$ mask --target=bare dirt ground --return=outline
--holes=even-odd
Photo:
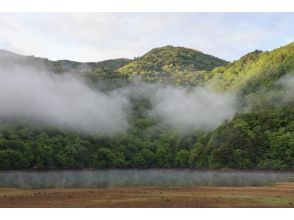
[[[188,187],[166,188],[142,187],[107,188],[85,189],[42,189],[30,190],[6,188],[0,188],[0,207],[285,207],[294,208],[294,183],[281,183],[272,186],[256,187]]]

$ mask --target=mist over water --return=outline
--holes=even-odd
[[[176,187],[179,186],[183,187],[188,186],[262,186],[272,184],[279,182],[294,181],[294,172],[262,171],[204,171],[184,169],[158,169],[136,170],[118,170],[112,169],[110,170],[91,170],[69,171],[8,171],[0,172],[0,187],[31,188],[86,188],[109,187],[138,186]]]

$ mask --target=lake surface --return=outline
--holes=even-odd
[[[273,184],[279,182],[294,181],[294,171],[281,172],[279,171],[220,171],[212,170],[204,171],[200,170],[178,169],[156,169],[136,170],[138,169],[122,170],[110,169],[108,170],[73,170],[67,171],[63,170],[59,171],[4,171],[0,172],[0,187],[33,188],[88,188],[107,187],[130,186],[151,186],[166,187],[189,186],[259,186]]]

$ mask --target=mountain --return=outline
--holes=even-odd
[[[131,78],[135,76],[145,80],[150,80],[154,81],[158,80],[170,82],[183,85],[211,85],[220,91],[229,90],[241,90],[245,94],[273,86],[275,81],[293,70],[294,66],[294,42],[272,51],[263,51],[257,50],[247,54],[235,61],[231,63],[196,50],[182,47],[166,46],[153,49],[148,52],[144,55],[133,60],[124,58],[113,59],[97,62],[89,62],[85,63],[66,60],[52,61],[45,58],[40,58],[32,56],[24,56],[0,49],[0,64],[8,66],[14,64],[25,66],[33,66],[39,68],[44,68],[57,73],[68,72],[75,72],[100,78],[115,78],[126,77]]]
[[[140,76],[144,79],[158,79],[173,75],[179,73],[185,74],[185,73],[204,70],[210,70],[218,66],[226,65],[228,62],[210,55],[203,53],[199,51],[187,48],[181,47],[165,46],[153,49],[141,57],[138,57],[133,61],[128,64],[123,66],[116,71],[121,75],[136,76]]]
[[[15,64],[25,66],[32,66],[36,68],[48,70],[57,73],[70,72],[74,72],[79,74],[91,76],[93,80],[99,79],[128,78],[139,77],[144,80],[154,81],[157,80],[167,81],[180,84],[185,84],[185,82],[197,84],[202,80],[204,71],[209,71],[216,67],[228,64],[228,62],[213,56],[189,48],[169,46],[156,48],[151,50],[144,55],[133,60],[124,58],[113,59],[97,62],[89,62],[85,63],[66,60],[52,61],[46,58],[40,58],[32,56],[23,56],[5,50],[0,51],[0,63],[10,65]]]
[[[13,65],[18,66],[22,68],[28,67],[32,67],[37,69],[50,71],[56,73],[74,72],[76,73],[83,74],[93,72],[96,66],[96,62],[85,62],[85,63],[66,60],[52,61],[46,58],[42,58],[33,56],[27,56],[21,55],[8,51],[4,50],[0,50],[0,65],[6,67],[10,67]]]
[[[5,118],[0,120],[0,169],[24,169],[39,168],[43,169],[108,168],[195,168],[274,169],[294,170],[294,88],[293,83],[294,77],[294,42],[282,47],[269,51],[256,50],[231,63],[192,49],[168,46],[154,49],[144,55],[133,60],[125,59],[116,59],[92,63],[82,63],[64,60],[60,61],[51,61],[47,59],[30,56],[22,56],[6,51],[0,51],[0,65],[9,67],[16,64],[23,67],[32,66],[39,68],[44,68],[59,74],[65,72],[76,72],[90,77],[100,90],[108,91],[118,87],[117,81],[121,80],[128,85],[132,83],[128,80],[133,77],[139,77],[143,80],[160,81],[189,87],[197,85],[207,86],[220,93],[226,92],[237,94],[237,103],[242,106],[237,108],[237,113],[214,129],[208,130],[194,130],[189,134],[182,135],[176,132],[173,128],[161,123],[162,118],[153,118],[151,113],[153,103],[150,97],[142,95],[130,98],[128,119],[131,127],[123,134],[111,137],[94,134],[86,134],[75,131],[24,121],[11,121]],[[185,116],[185,107],[177,113]],[[201,116],[203,110],[199,110],[194,113]],[[175,99],[168,107],[178,104]],[[181,87],[180,91],[190,91]],[[165,102],[163,98],[157,102]],[[219,101],[218,97],[215,102]]]

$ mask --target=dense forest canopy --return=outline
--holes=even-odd
[[[49,110],[43,115],[49,119],[41,122],[32,114],[29,118],[27,112],[31,113],[31,109],[19,102],[13,105],[7,101],[7,91],[11,91],[9,84],[0,96],[0,169],[24,169],[37,168],[42,169],[65,168],[225,168],[248,169],[294,169],[294,42],[269,52],[254,51],[231,63],[195,50],[179,47],[167,46],[154,49],[142,56],[132,60],[123,58],[93,63],[81,63],[70,61],[53,61],[43,58],[21,56],[7,51],[0,51],[0,79],[7,79],[7,74],[19,77],[19,72],[9,72],[16,67],[26,74],[20,76],[22,81],[34,75],[33,81],[43,85],[34,88],[49,91],[50,96],[44,96],[42,102],[36,94],[37,99],[30,99],[30,103],[34,103],[34,108]],[[116,129],[110,134],[103,132],[100,128],[108,129],[110,120],[111,126],[117,128],[123,124],[123,130]],[[54,122],[57,114],[62,116],[62,121],[66,126]],[[90,123],[93,132],[83,129],[76,129],[77,125],[87,127]],[[100,121],[95,118],[97,110],[103,113]],[[101,105],[88,104],[89,99],[93,104],[98,96]],[[62,108],[64,102],[69,100],[67,109]],[[71,88],[65,89],[69,85],[76,85],[75,90]],[[75,94],[74,98],[64,95],[66,93]],[[48,109],[52,104],[56,104],[56,109]],[[82,77],[84,82],[70,76]],[[12,106],[22,109],[8,109]],[[21,111],[15,117],[14,111]],[[122,122],[121,115],[127,121]]]

